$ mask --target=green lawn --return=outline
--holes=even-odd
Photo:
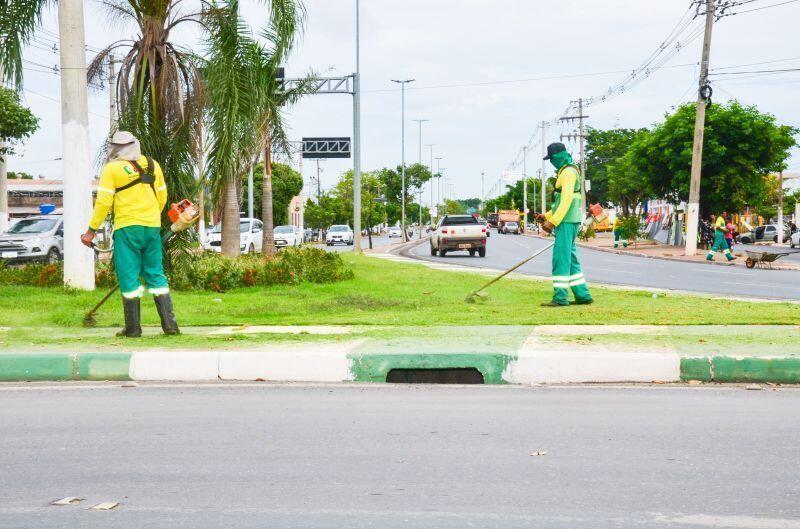
[[[306,285],[240,289],[224,293],[198,292],[174,292],[177,319],[181,325],[293,324],[332,324],[414,326],[437,325],[615,324],[790,324],[800,321],[800,305],[785,303],[753,303],[666,294],[655,296],[651,293],[592,287],[596,303],[590,306],[574,306],[556,309],[539,307],[551,294],[551,283],[519,279],[505,279],[491,288],[488,299],[474,304],[465,304],[464,297],[487,279],[474,274],[439,271],[415,264],[402,264],[349,254],[342,256],[355,272],[355,280],[328,285]],[[84,313],[103,295],[103,291],[88,293],[52,288],[0,287],[0,326],[32,329],[80,327]],[[120,297],[114,296],[98,315],[98,325],[105,327],[122,324]],[[143,308],[143,324],[158,324],[153,303],[145,297]]]

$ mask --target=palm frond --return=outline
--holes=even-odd
[[[51,0],[1,0],[0,5],[0,64],[3,68],[3,77],[0,82],[10,82],[18,89],[22,88],[24,79],[22,61],[22,48],[29,43],[34,33],[35,28],[40,25],[44,8],[49,4]]]

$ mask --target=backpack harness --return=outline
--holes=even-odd
[[[130,188],[139,184],[148,184],[153,191],[154,195],[156,195],[156,191],[154,185],[155,181],[155,177],[154,173],[155,165],[152,158],[146,155],[147,167],[148,171],[146,171],[139,165],[137,161],[129,160],[128,161],[133,167],[136,172],[139,176],[138,178],[120,187],[116,188],[116,193]]]

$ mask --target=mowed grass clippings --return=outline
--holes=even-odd
[[[681,295],[663,294],[591,287],[596,301],[593,305],[558,308],[539,307],[552,296],[551,282],[522,279],[504,279],[488,289],[488,298],[471,305],[464,298],[488,279],[477,274],[434,270],[421,265],[392,262],[363,256],[343,255],[355,274],[354,279],[331,284],[307,284],[236,289],[225,293],[198,291],[173,293],[176,315],[181,325],[319,325],[323,324],[423,326],[434,325],[637,324],[772,324],[785,325],[800,322],[800,305],[785,303],[759,303]],[[0,327],[79,327],[86,312],[105,294],[104,290],[85,292],[56,288],[0,287]],[[115,294],[97,314],[98,326],[108,327],[122,324],[121,299]],[[151,297],[145,296],[142,306],[142,320],[145,325],[159,324]]]

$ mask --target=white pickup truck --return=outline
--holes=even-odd
[[[438,223],[435,231],[430,236],[430,251],[432,256],[439,255],[444,257],[448,251],[468,251],[472,257],[477,253],[480,257],[485,257],[486,253],[487,227],[479,222],[476,218],[470,215],[445,215]]]

